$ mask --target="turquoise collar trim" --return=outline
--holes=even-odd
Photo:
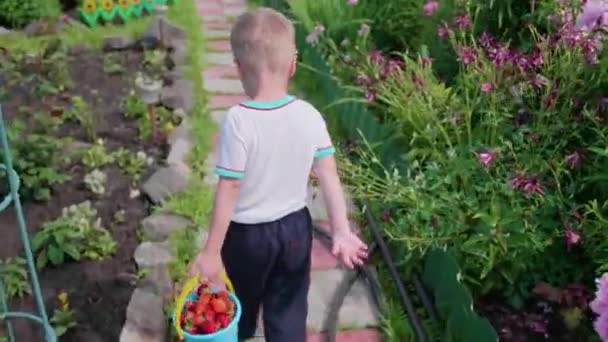
[[[241,106],[254,109],[265,110],[270,110],[279,108],[284,106],[290,103],[296,99],[295,96],[288,95],[278,100],[265,102],[266,101],[245,101],[241,103]]]

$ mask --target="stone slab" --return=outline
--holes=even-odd
[[[143,184],[142,189],[144,193],[148,196],[153,203],[158,204],[163,203],[168,196],[184,190],[188,184],[188,174],[178,168],[172,167],[165,167],[158,170]]]
[[[307,205],[311,213],[312,221],[326,221],[329,219],[324,198],[321,190],[318,186],[309,185],[308,190]],[[353,201],[351,197],[348,193],[344,193],[344,197],[347,205],[347,211],[349,215],[354,212],[355,212],[356,208]]]
[[[204,55],[203,57],[205,62],[206,63],[210,65],[234,65],[234,59],[232,53],[226,52],[210,52],[205,54]]]
[[[336,257],[333,256],[329,247],[330,246],[326,246],[322,241],[316,238],[312,240],[313,242],[311,254],[311,266],[313,270],[322,270],[333,269],[337,267],[339,263]]]
[[[338,332],[335,342],[378,342],[382,341],[382,337],[379,331],[374,329],[362,329],[358,330],[352,330],[342,331]],[[307,337],[307,342],[323,342],[328,341],[326,334],[312,334]]]
[[[189,227],[194,223],[188,219],[179,215],[161,213],[159,214],[154,214],[145,218],[142,222],[142,227],[146,238],[153,242],[161,242],[167,239],[172,233],[183,230]]]
[[[307,325],[313,332],[322,332],[323,326],[329,310],[328,306],[334,298],[337,289],[347,272],[342,269],[334,269],[330,270],[316,270],[311,273],[311,285],[308,298],[309,310]],[[379,326],[379,313],[372,296],[371,291],[363,279],[359,279],[354,284],[344,301],[339,313],[338,326],[354,329],[366,328]]]
[[[234,4],[232,5],[228,5],[224,7],[224,15],[230,17],[237,17],[247,12],[247,7],[243,4]]]
[[[212,65],[207,68],[203,73],[204,79],[219,78],[229,78],[238,79],[239,77],[237,68],[233,65]]]
[[[233,25],[226,21],[215,21],[211,22],[203,21],[203,26],[205,30],[230,30],[232,26]]]
[[[204,86],[205,90],[209,93],[224,94],[233,94],[237,95],[245,93],[240,80],[234,79],[230,79],[215,78],[211,79],[204,79]]]
[[[161,297],[153,293],[137,288],[133,293],[127,308],[126,315],[126,321],[133,329],[149,336],[158,337],[164,337],[166,332],[167,322],[163,310],[163,301]]]
[[[203,33],[204,37],[209,40],[228,39],[230,38],[230,31],[228,30],[205,30]]]
[[[209,50],[219,52],[226,52],[231,51],[231,46],[229,41],[227,40],[216,40],[208,42],[207,46],[208,46]]]
[[[140,244],[136,249],[134,253],[134,258],[139,268],[151,267],[155,267],[159,265],[165,265],[169,263],[173,260],[173,256],[171,252],[169,242],[153,242],[145,241]]]

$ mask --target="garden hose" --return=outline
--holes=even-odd
[[[322,331],[327,332],[327,341],[332,342],[336,341],[339,316],[339,312],[350,290],[356,281],[363,275],[369,284],[375,304],[379,308],[382,302],[382,294],[379,283],[375,275],[367,265],[361,265],[352,271],[348,271],[336,289],[334,296],[329,306],[328,314],[323,324]],[[321,229],[315,228],[315,232],[320,235],[322,243],[331,248],[331,236],[325,231]],[[368,254],[372,255],[378,246],[374,241],[369,247]]]
[[[391,277],[395,283],[401,302],[406,311],[406,316],[411,326],[418,341],[423,342],[427,342],[428,338],[424,329],[416,313],[415,309],[411,300],[400,277],[394,262],[390,254],[388,247],[383,239],[378,226],[373,217],[370,210],[366,210],[366,216],[369,226],[369,227],[387,265]],[[369,204],[364,202],[362,208],[369,208]]]

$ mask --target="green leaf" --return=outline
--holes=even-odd
[[[79,250],[75,246],[68,244],[67,244],[63,246],[63,252],[69,256],[73,259],[77,261],[80,260],[81,255]]]
[[[64,252],[58,247],[54,244],[48,245],[48,249],[47,253],[49,260],[52,264],[56,266],[62,264],[64,261]]]

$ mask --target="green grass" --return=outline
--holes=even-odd
[[[194,82],[194,94],[201,94],[195,100],[195,105],[191,115],[191,136],[193,140],[193,147],[190,157],[190,161],[193,171],[187,191],[175,195],[159,210],[166,211],[171,211],[189,218],[199,227],[207,227],[212,204],[213,195],[210,188],[202,181],[203,164],[210,151],[212,134],[216,128],[206,108],[206,99],[202,81],[202,74],[203,66],[201,58],[205,41],[201,29],[201,24],[193,0],[182,0],[169,11],[169,19],[174,23],[180,26],[187,32],[188,40],[188,66],[187,77]]]
[[[29,37],[20,32],[13,33],[0,36],[0,47],[8,49],[16,49],[37,50],[43,46],[51,39],[60,38],[66,45],[71,46],[82,44],[94,48],[100,48],[103,44],[104,37],[109,35],[126,34],[135,37],[139,36],[144,33],[150,21],[150,16],[131,21],[124,25],[117,25],[99,26],[91,28],[84,26],[68,26],[57,34],[38,37]],[[173,7],[171,11],[175,11],[180,7],[185,7],[181,3]]]

